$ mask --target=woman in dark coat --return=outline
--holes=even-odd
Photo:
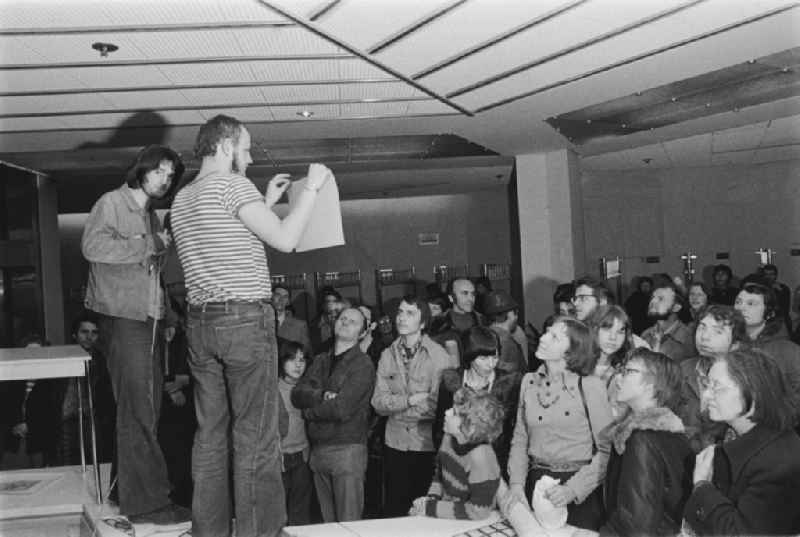
[[[616,399],[629,409],[626,415],[603,431],[613,444],[604,484],[607,520],[600,530],[600,536],[618,535],[623,536],[643,535],[650,536],[675,535],[679,532],[683,509],[691,488],[691,465],[693,454],[681,420],[673,411],[680,399],[682,376],[680,366],[665,355],[639,347],[629,355],[615,378],[617,386]]]
[[[733,352],[715,362],[702,389],[702,396],[708,403],[709,417],[715,421],[728,423],[730,429],[727,441],[717,446],[709,446],[697,455],[693,479],[694,489],[685,507],[684,518],[696,535],[784,535],[800,533],[800,511],[798,505],[800,494],[800,439],[793,430],[798,416],[797,394],[789,390],[777,362],[762,351],[751,349]]]
[[[507,372],[496,368],[499,361],[499,344],[497,335],[489,328],[477,326],[470,329],[464,336],[461,343],[464,350],[462,354],[462,364],[459,368],[447,369],[442,372],[433,427],[434,446],[438,449],[443,437],[444,413],[453,406],[453,397],[456,391],[465,385],[477,390],[488,390],[504,407],[505,415],[501,434],[492,444],[503,474],[506,475],[506,464],[516,415],[521,377],[519,372]]]

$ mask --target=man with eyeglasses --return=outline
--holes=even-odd
[[[702,407],[701,389],[707,382],[707,373],[715,361],[736,349],[746,340],[746,327],[744,317],[732,307],[721,305],[709,305],[699,320],[695,334],[695,342],[698,355],[680,363],[684,380],[682,390],[683,401],[679,413],[686,427],[692,449],[696,452],[723,439],[727,426],[721,422],[714,422],[709,419],[706,409]]]
[[[614,304],[614,296],[604,283],[589,276],[586,276],[574,281],[575,293],[571,300],[575,307],[575,318],[586,323],[594,311],[601,305]]]

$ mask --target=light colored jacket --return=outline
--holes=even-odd
[[[162,231],[161,224],[152,208],[146,209],[140,208],[127,184],[117,189],[106,193],[96,202],[87,219],[82,238],[82,251],[90,266],[85,303],[86,308],[105,315],[143,321],[149,316],[162,317],[166,306],[158,271],[154,269],[153,259],[157,248],[153,233]]]
[[[443,347],[423,334],[420,349],[405,367],[399,348],[399,338],[383,351],[378,366],[376,384],[371,402],[377,413],[388,417],[385,432],[385,442],[388,447],[402,451],[419,451],[430,452],[435,451],[432,434],[432,429],[436,408],[441,372],[449,366],[450,357]],[[408,398],[411,394],[426,392],[430,395],[420,404],[412,407],[408,406]]]

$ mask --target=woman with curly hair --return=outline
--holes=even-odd
[[[500,482],[500,468],[492,446],[493,442],[501,432],[504,414],[504,407],[494,396],[484,390],[476,390],[465,386],[455,393],[452,407],[445,414],[444,429],[445,435],[437,455],[435,471],[427,496],[415,499],[409,514],[444,518],[467,519],[483,519],[488,517],[495,505],[495,498]]]

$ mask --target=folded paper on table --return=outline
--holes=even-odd
[[[308,223],[294,251],[301,252],[345,244],[343,231],[339,193],[335,178],[331,177],[317,193],[316,200]],[[288,193],[290,211],[294,208],[307,182],[307,178],[292,183]]]

